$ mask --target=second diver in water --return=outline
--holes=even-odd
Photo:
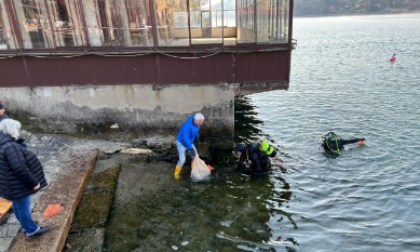
[[[276,153],[273,146],[266,141],[262,141],[256,144],[250,144],[246,145],[242,144],[237,144],[234,150],[237,157],[239,157],[239,161],[237,166],[235,170],[237,171],[241,170],[244,173],[250,175],[257,175],[266,174],[270,172],[271,168],[271,162],[270,158],[275,157]],[[245,166],[249,167],[249,169],[241,169]]]
[[[330,132],[324,136],[323,139],[323,143],[322,145],[327,155],[332,157],[335,158],[341,155],[341,151],[344,149],[344,145],[355,143],[362,145],[366,144],[365,143],[365,138],[344,139],[340,139],[342,138],[334,132]]]

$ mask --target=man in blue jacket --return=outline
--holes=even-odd
[[[204,117],[201,113],[197,113],[197,114],[189,116],[187,120],[183,123],[178,134],[176,138],[176,144],[179,156],[179,159],[175,169],[174,176],[177,180],[179,177],[179,175],[186,160],[186,153],[187,149],[191,154],[192,158],[196,157],[197,151],[193,144],[194,140],[198,137],[199,130],[204,121]]]

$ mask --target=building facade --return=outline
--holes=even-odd
[[[186,115],[202,110],[211,123],[219,126],[209,128],[209,132],[233,132],[233,98],[236,93],[250,93],[278,89],[288,89],[292,44],[292,22],[293,0],[0,0],[0,98],[13,113],[29,127],[56,132],[77,132],[83,130],[99,129],[104,130],[110,125],[117,123],[122,130],[133,131],[152,128],[169,129],[181,123]]]

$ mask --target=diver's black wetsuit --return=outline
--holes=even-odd
[[[247,173],[252,173],[249,175],[262,174],[269,172],[271,168],[270,161],[269,157],[258,149],[258,147],[253,144],[250,144],[246,146],[242,144],[238,144],[236,148],[237,151],[241,152],[241,156],[237,167],[236,170],[240,170],[244,163],[245,162],[249,163],[251,171]],[[243,172],[246,173],[248,172]]]
[[[342,139],[338,141],[338,146],[340,149],[340,150],[344,149],[344,145],[355,143],[359,142],[360,141],[364,139],[360,139],[358,138],[356,139],[350,139],[348,140]],[[336,141],[330,141],[330,146],[334,149],[336,149],[335,142]],[[332,147],[333,146],[335,147]]]
[[[343,150],[345,145],[359,142],[360,141],[365,140],[364,138],[346,139],[334,138],[325,139],[323,145],[325,152],[333,157],[336,157],[340,155],[341,155],[341,150]]]

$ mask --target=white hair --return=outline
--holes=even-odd
[[[18,121],[11,119],[3,119],[0,123],[0,131],[2,131],[6,134],[10,135],[11,136],[16,140],[18,139],[20,135],[21,123]]]
[[[203,115],[204,114],[198,113],[196,113],[194,117],[194,120],[204,120],[205,119]]]

